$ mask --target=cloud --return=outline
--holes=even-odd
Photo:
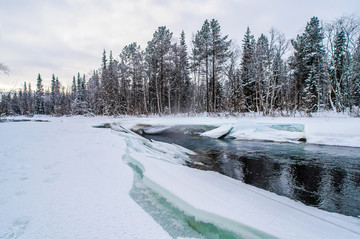
[[[0,3],[0,62],[9,66],[11,71],[9,76],[0,75],[0,85],[22,85],[24,81],[35,82],[37,73],[42,73],[45,83],[50,81],[51,73],[57,75],[63,84],[70,84],[73,76],[76,72],[87,73],[100,66],[102,49],[111,50],[116,58],[124,46],[135,41],[144,48],[158,26],[166,25],[173,33],[176,39],[183,29],[186,34],[189,44],[191,40],[191,35],[200,29],[204,19],[218,18],[222,27],[222,32],[240,43],[248,25],[257,38],[261,33],[266,33],[274,26],[291,38],[302,31],[308,20],[314,15],[329,19],[348,13],[360,14],[360,2],[356,0],[345,0],[341,2],[335,0],[305,1],[296,1],[276,0],[272,1],[260,0],[164,0],[57,0],[50,1],[30,0],[13,0]]]

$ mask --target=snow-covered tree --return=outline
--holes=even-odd
[[[243,52],[241,64],[241,78],[246,107],[248,111],[253,111],[257,109],[255,107],[256,105],[255,101],[256,97],[256,83],[255,60],[255,44],[256,44],[254,36],[250,33],[250,28],[248,27],[245,34],[243,41]]]
[[[229,37],[226,35],[221,37],[221,29],[220,25],[218,21],[213,18],[210,23],[210,28],[211,36],[210,40],[211,44],[210,45],[210,49],[209,53],[211,58],[211,65],[212,69],[211,78],[212,100],[212,112],[216,112],[220,102],[221,97],[220,96],[221,89],[221,85],[219,81],[224,71],[224,64],[230,59],[231,53],[229,49],[231,41],[227,39]]]
[[[141,50],[140,46],[136,43],[132,43],[124,47],[120,55],[120,60],[123,65],[124,69],[124,74],[122,80],[128,83],[123,85],[131,86],[131,94],[129,94],[129,103],[132,107],[131,106],[132,113],[146,113],[147,109],[146,83],[144,73],[144,54]]]
[[[175,94],[174,101],[175,108],[177,113],[182,112],[186,112],[189,108],[192,92],[190,92],[190,84],[189,67],[189,63],[187,53],[187,48],[185,40],[185,34],[183,30],[180,36],[180,40],[179,45],[175,44],[173,46],[173,58],[174,66],[172,74],[174,78],[174,84],[173,89]]]
[[[319,19],[317,17],[313,17],[307,24],[304,32],[301,36],[297,35],[297,41],[293,40],[292,44],[294,48],[294,55],[292,59],[291,66],[294,71],[294,75],[296,83],[295,89],[297,92],[296,101],[302,109],[309,113],[319,110],[323,103],[324,97],[322,87],[324,84],[325,75],[324,56],[325,52],[323,43],[324,35]]]
[[[171,55],[172,44],[171,42],[173,33],[168,30],[165,26],[162,26],[157,29],[153,35],[153,39],[149,41],[146,50],[146,61],[148,62],[149,88],[149,101],[151,109],[152,109],[159,114],[166,113],[171,113],[171,90],[172,84],[170,75],[171,69]]]
[[[352,104],[359,107],[360,105],[360,37],[359,35],[357,42],[357,43],[353,56],[353,64],[352,68],[353,74],[353,97]]]

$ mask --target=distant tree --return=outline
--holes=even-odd
[[[28,92],[27,86],[25,81],[24,83],[23,90],[22,105],[23,111],[22,109],[23,113],[23,114],[27,115],[30,114],[30,110],[31,106],[29,106],[29,100],[30,100],[29,98],[30,92]]]
[[[98,71],[94,71],[88,82],[88,96],[89,104],[92,109],[93,113],[99,115],[103,114],[104,110],[104,101],[102,97],[102,92],[100,83],[100,79]]]
[[[38,74],[37,83],[37,87],[35,95],[35,113],[38,114],[43,114],[45,113],[44,104],[44,90],[41,76],[42,75]]]
[[[11,110],[11,93],[6,93],[8,94],[3,94],[1,95],[0,110],[0,117],[3,116],[7,116],[11,114],[12,113]]]
[[[355,106],[360,106],[360,37],[359,35],[357,42],[357,43],[353,56],[353,64],[352,68],[353,72],[353,86],[353,97],[352,104]]]
[[[131,92],[130,97],[129,95],[130,100],[129,104],[132,105],[131,109],[136,113],[146,113],[147,109],[147,100],[145,87],[144,66],[144,53],[141,51],[140,46],[136,43],[132,43],[124,47],[120,55],[121,62],[124,68],[123,70],[124,74],[123,73],[122,81],[126,81],[126,84],[122,84],[125,87],[131,84]]]
[[[86,79],[84,74],[82,78],[80,75],[80,73],[78,73],[77,78],[77,89],[76,96],[72,103],[72,113],[74,114],[78,114],[82,115],[87,114],[91,114],[91,108],[89,107],[87,91],[86,90]]]
[[[77,95],[77,88],[76,79],[74,75],[73,77],[71,89],[71,97],[73,101],[76,97]]]

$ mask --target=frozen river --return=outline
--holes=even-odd
[[[193,129],[192,134],[186,134],[182,131],[167,130],[155,135],[142,135],[145,137],[160,141],[181,145],[198,153],[198,155],[192,157],[194,164],[189,165],[204,170],[213,170],[239,180],[243,182],[302,202],[307,205],[314,206],[331,212],[335,212],[356,217],[360,215],[360,148],[314,145],[303,143],[296,144],[288,143],[280,143],[257,141],[222,140],[198,136],[200,132]]]

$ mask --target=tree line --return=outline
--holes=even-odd
[[[124,47],[118,57],[114,58],[111,50],[108,55],[104,49],[100,66],[87,78],[79,73],[73,79],[71,88],[64,87],[55,75],[52,76],[50,89],[44,90],[43,78],[38,73],[36,89],[32,91],[31,84],[24,83],[23,90],[2,94],[0,105],[0,115],[18,115],[44,114],[65,115],[75,114],[108,115],[140,115],[144,114],[209,113],[226,112],[231,113],[258,112],[264,115],[291,115],[297,112],[303,112],[309,115],[314,112],[329,110],[340,112],[348,112],[359,116],[360,96],[360,20],[353,16],[346,16],[324,24],[315,16],[307,23],[303,33],[288,42],[283,34],[273,28],[268,34],[261,34],[256,40],[248,26],[240,47],[231,41],[228,36],[222,34],[218,20],[205,20],[201,28],[193,34],[190,50],[187,45],[184,31],[176,41],[171,31],[164,26],[158,27],[144,50],[135,42]]]

